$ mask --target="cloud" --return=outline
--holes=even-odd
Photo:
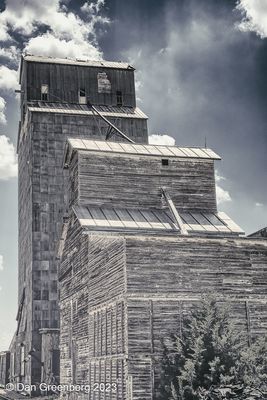
[[[81,8],[82,11],[88,13],[93,13],[98,14],[103,6],[104,6],[105,2],[105,0],[97,0],[96,3],[87,1]]]
[[[18,71],[11,69],[3,65],[1,66],[0,67],[0,89],[4,90],[5,91],[14,91],[15,89],[18,85]]]
[[[0,270],[1,272],[4,268],[3,260],[3,256],[0,254]]]
[[[6,120],[5,112],[6,106],[6,102],[4,98],[0,97],[0,124],[6,124],[7,121]]]
[[[255,204],[256,207],[262,207],[265,205],[263,203],[257,202]]]
[[[161,135],[157,134],[153,134],[149,136],[149,144],[156,145],[164,145],[171,146],[175,145],[175,140],[174,138],[170,136],[165,134]]]
[[[82,41],[78,42],[73,40],[60,39],[56,37],[49,33],[45,33],[47,34],[30,39],[25,49],[27,53],[34,54],[43,55],[62,58],[66,57],[75,58],[86,58],[97,59],[101,58],[100,53],[98,49],[88,42]]]
[[[10,139],[6,136],[1,134],[0,139],[0,180],[9,180],[9,179],[17,176],[17,161],[16,152],[14,146],[10,141]]]
[[[19,35],[24,47],[27,52],[35,53],[37,55],[48,55],[63,57],[83,57],[99,59],[102,58],[102,53],[97,45],[95,29],[96,24],[104,24],[109,22],[108,19],[99,15],[101,9],[104,4],[104,0],[99,0],[94,4],[85,3],[82,9],[82,17],[68,10],[67,5],[58,0],[48,0],[44,2],[37,2],[34,0],[26,0],[22,6],[20,0],[7,0],[6,4],[6,8],[0,15],[0,40],[9,41],[14,41],[13,34]],[[1,51],[12,59],[12,51],[4,50]],[[16,56],[13,51],[13,60]],[[12,26],[12,31],[9,30]]]
[[[228,191],[227,191],[221,187],[217,184],[216,185],[216,190],[217,200],[218,204],[222,204],[223,203],[232,201],[231,197]]]
[[[218,205],[223,203],[232,201],[229,191],[228,191],[224,189],[219,185],[218,186],[218,182],[225,181],[226,181],[226,178],[220,175],[219,174],[217,170],[215,172],[216,190],[216,193]]]
[[[6,48],[0,48],[0,57],[4,59],[6,61],[12,61],[16,63],[14,64],[18,64],[19,62],[20,57],[20,53],[16,47],[17,46],[12,45]]]
[[[267,38],[267,4],[266,0],[239,0],[236,8],[242,13],[243,17],[241,22],[238,26],[241,31],[253,31],[257,33],[261,38]]]

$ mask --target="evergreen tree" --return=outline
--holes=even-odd
[[[238,331],[229,317],[230,313],[229,304],[219,304],[214,295],[202,298],[201,304],[183,321],[183,328],[180,334],[171,338],[171,346],[164,345],[164,351],[162,363],[161,399],[184,400],[196,400],[202,398],[200,394],[212,388],[239,384],[261,388],[267,380],[266,339],[262,339],[248,348],[247,337]]]

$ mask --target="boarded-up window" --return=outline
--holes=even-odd
[[[48,101],[48,94],[49,88],[47,84],[42,84],[41,87],[41,100],[44,101]]]
[[[86,104],[87,102],[87,100],[86,96],[85,89],[80,89],[79,92],[79,104]]]
[[[98,93],[111,93],[111,82],[110,82],[106,73],[99,73],[97,74],[98,86]]]

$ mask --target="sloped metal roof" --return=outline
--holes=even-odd
[[[150,209],[129,209],[111,208],[91,206],[74,206],[74,211],[82,227],[87,227],[94,230],[108,230],[115,231],[126,230],[151,231],[172,232],[179,231],[178,227],[174,222],[168,210]],[[189,234],[192,233],[217,234],[233,234],[238,235],[244,233],[242,229],[233,222],[226,214],[221,212],[217,213],[197,212],[181,212],[180,215]]]
[[[32,102],[28,109],[31,112],[54,113],[58,114],[79,115],[94,115],[93,110],[85,105],[74,104],[56,103],[35,102],[35,104]],[[138,107],[134,108],[130,107],[101,106],[94,106],[103,116],[119,118],[120,117],[126,118],[145,119],[149,119]]]
[[[264,228],[263,228],[255,232],[248,235],[248,237],[252,238],[256,237],[254,238],[262,238],[267,239],[267,227],[266,227]]]
[[[131,70],[135,69],[129,63],[123,62],[112,61],[100,60],[80,59],[62,58],[51,57],[32,55],[24,55],[22,60],[29,62],[48,63],[57,64],[72,65],[85,66],[92,67],[118,69]]]
[[[196,148],[192,147],[188,148],[172,146],[136,144],[122,143],[103,141],[98,141],[86,139],[76,139],[70,138],[67,143],[66,156],[65,162],[68,164],[71,158],[73,151],[77,150],[100,151],[118,153],[133,154],[157,156],[163,157],[186,158],[209,159],[216,160],[220,160],[220,157],[210,149],[202,148]]]

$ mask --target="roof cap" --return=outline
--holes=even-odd
[[[103,68],[117,69],[134,70],[134,68],[130,64],[125,62],[98,60],[83,59],[75,58],[77,59],[67,58],[60,58],[48,56],[43,56],[26,54],[22,56],[22,60],[29,62],[48,63],[55,64],[72,65],[85,66]]]
[[[221,160],[220,156],[210,149],[205,148],[187,147],[182,147],[158,145],[132,144],[121,142],[113,142],[74,138],[69,138],[67,142],[65,154],[65,163],[69,165],[73,152],[79,150],[97,152],[118,153],[122,154],[139,155],[153,156],[173,158],[207,159],[212,160]]]

